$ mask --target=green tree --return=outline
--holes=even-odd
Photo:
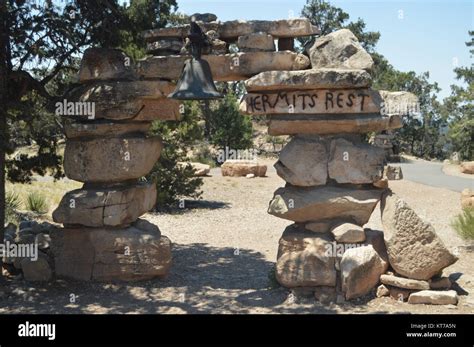
[[[449,140],[452,145],[452,150],[458,152],[463,160],[474,160],[474,68],[472,63],[470,67],[460,67],[453,69],[456,75],[456,79],[465,84],[460,86],[456,85],[451,85],[451,95],[444,100],[443,111],[449,122],[449,129],[448,136]],[[470,52],[472,58],[474,54],[474,31],[469,31],[470,41],[466,42],[466,47],[471,47]]]
[[[185,101],[183,104],[184,108],[181,121],[164,122],[160,121],[154,121],[151,132],[163,138],[164,146],[159,160],[155,165],[152,171],[147,175],[147,179],[156,182],[158,194],[157,201],[157,207],[161,209],[174,206],[179,199],[186,197],[199,198],[203,192],[199,190],[203,183],[202,177],[194,177],[194,171],[191,166],[187,162],[186,154],[198,141],[203,141],[203,128],[199,125],[200,113],[200,108],[196,101]]]
[[[366,26],[365,22],[359,17],[356,22],[349,21],[350,17],[343,9],[331,5],[328,1],[322,0],[308,0],[301,13],[302,16],[309,19],[313,25],[320,27],[321,35],[325,35],[337,30],[345,28],[351,30],[361,43],[364,48],[370,53],[374,52],[375,47],[380,37],[380,32],[368,32],[365,30]],[[299,40],[303,46],[307,45],[311,42],[308,38],[304,38]]]
[[[210,126],[210,142],[221,149],[228,147],[234,149],[246,149],[251,148],[253,144],[252,139],[252,123],[250,117],[240,114],[238,103],[236,96],[230,92],[225,95],[224,99],[217,102],[217,106],[213,109],[211,107],[209,120]]]
[[[57,147],[61,134],[60,122],[53,114],[55,101],[62,100],[64,94],[71,85],[73,74],[77,71],[79,58],[85,49],[92,46],[122,48],[133,56],[134,52],[144,52],[145,43],[138,34],[143,30],[166,25],[171,17],[170,12],[177,7],[175,0],[136,0],[128,7],[122,6],[118,0],[98,1],[74,0],[67,3],[48,0],[43,1],[31,0],[1,0],[1,21],[0,60],[1,86],[0,167],[1,174],[0,179],[0,223],[3,228],[5,192],[4,188],[6,168],[8,177],[12,181],[28,182],[33,173],[42,174],[50,172],[57,178],[62,176],[61,159],[57,153]],[[36,154],[5,157],[15,152],[18,146],[35,144]]]

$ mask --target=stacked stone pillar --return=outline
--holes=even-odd
[[[171,241],[161,234],[159,228],[139,217],[155,207],[157,192],[155,182],[148,182],[142,178],[149,173],[160,156],[163,145],[161,138],[147,134],[153,120],[179,120],[179,103],[166,97],[176,88],[172,82],[161,80],[138,80],[130,60],[122,51],[105,49],[89,49],[84,55],[79,75],[80,86],[73,90],[57,109],[64,117],[64,127],[67,140],[64,156],[64,169],[67,177],[83,183],[83,187],[66,193],[53,215],[53,219],[65,226],[52,234],[52,249],[54,254],[56,276],[84,280],[110,281],[115,280],[141,280],[167,275],[171,264]]]
[[[373,64],[371,57],[361,46],[349,30],[341,30],[326,36],[318,38],[308,53],[311,59],[312,69],[296,71],[268,71],[255,76],[245,82],[248,94],[242,99],[241,110],[245,113],[255,115],[267,115],[270,135],[292,135],[291,140],[283,149],[275,166],[278,175],[286,181],[286,185],[275,192],[268,209],[269,214],[295,222],[284,231],[279,243],[276,268],[276,277],[280,284],[294,290],[309,292],[321,300],[351,299],[366,295],[379,281],[380,275],[386,272],[389,265],[382,232],[363,229],[388,184],[383,178],[385,150],[368,144],[365,140],[366,133],[402,127],[402,111],[399,107],[396,112],[385,112],[393,98],[391,93],[379,92],[370,88],[371,78],[369,72]],[[415,96],[406,93],[407,100]]]

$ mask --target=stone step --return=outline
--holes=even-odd
[[[264,32],[276,38],[290,38],[317,35],[321,31],[306,18],[298,18],[296,19],[280,20],[270,21],[262,20],[242,21],[238,20],[223,22],[198,23],[201,28],[204,32],[215,30],[218,34],[220,39],[226,41],[234,41],[240,36],[247,35],[258,32]],[[154,29],[143,32],[143,36],[146,41],[150,42],[164,38],[185,38],[189,33],[190,24],[177,27]]]
[[[222,55],[203,55],[202,59],[206,60],[210,65],[214,81],[224,81],[245,80],[264,71],[281,70],[303,70],[310,66],[309,58],[304,55],[288,51],[281,52],[253,52],[237,53]],[[182,55],[171,56],[150,57],[137,62],[137,73],[141,79],[158,79],[177,80],[181,75],[185,61],[191,57]]]
[[[155,206],[157,194],[155,183],[137,183],[129,185],[122,185],[117,187],[88,189],[79,189],[68,192],[62,199],[58,207],[53,213],[53,220],[58,223],[72,225],[80,225],[88,227],[123,226],[132,223],[139,217],[150,210]]]

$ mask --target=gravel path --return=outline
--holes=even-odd
[[[203,202],[186,202],[186,208],[173,214],[146,214],[146,218],[159,226],[163,234],[168,236],[174,242],[172,271],[166,279],[135,283],[117,284],[84,283],[64,281],[33,287],[22,281],[12,281],[13,291],[7,299],[0,300],[0,313],[236,313],[391,313],[395,312],[414,313],[474,313],[474,301],[469,293],[474,293],[474,254],[461,246],[465,243],[454,233],[449,225],[451,219],[461,211],[458,193],[445,189],[431,187],[408,181],[390,181],[391,188],[409,203],[420,215],[433,224],[448,247],[458,249],[460,260],[444,272],[458,280],[457,290],[461,294],[458,306],[442,306],[410,305],[387,298],[375,298],[371,296],[351,303],[324,305],[308,300],[288,301],[288,291],[277,284],[272,275],[279,239],[283,231],[291,222],[268,215],[266,209],[274,191],[285,183],[270,170],[268,177],[251,179],[222,177],[217,175],[205,178]],[[381,228],[378,207],[367,226],[374,228]],[[76,294],[77,300],[74,304],[70,302],[70,294]]]

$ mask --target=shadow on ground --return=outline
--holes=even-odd
[[[288,290],[275,285],[272,279],[273,262],[267,261],[261,253],[246,249],[241,249],[237,252],[233,248],[225,247],[219,248],[200,243],[182,245],[174,244],[172,270],[167,278],[133,283],[85,283],[67,280],[59,280],[46,284],[32,284],[21,280],[9,282],[10,292],[6,298],[0,299],[0,312],[5,313],[186,313],[297,313],[299,307],[283,304],[288,296]],[[322,305],[317,309],[317,313],[336,313],[331,309]],[[70,302],[74,295],[76,302]]]

